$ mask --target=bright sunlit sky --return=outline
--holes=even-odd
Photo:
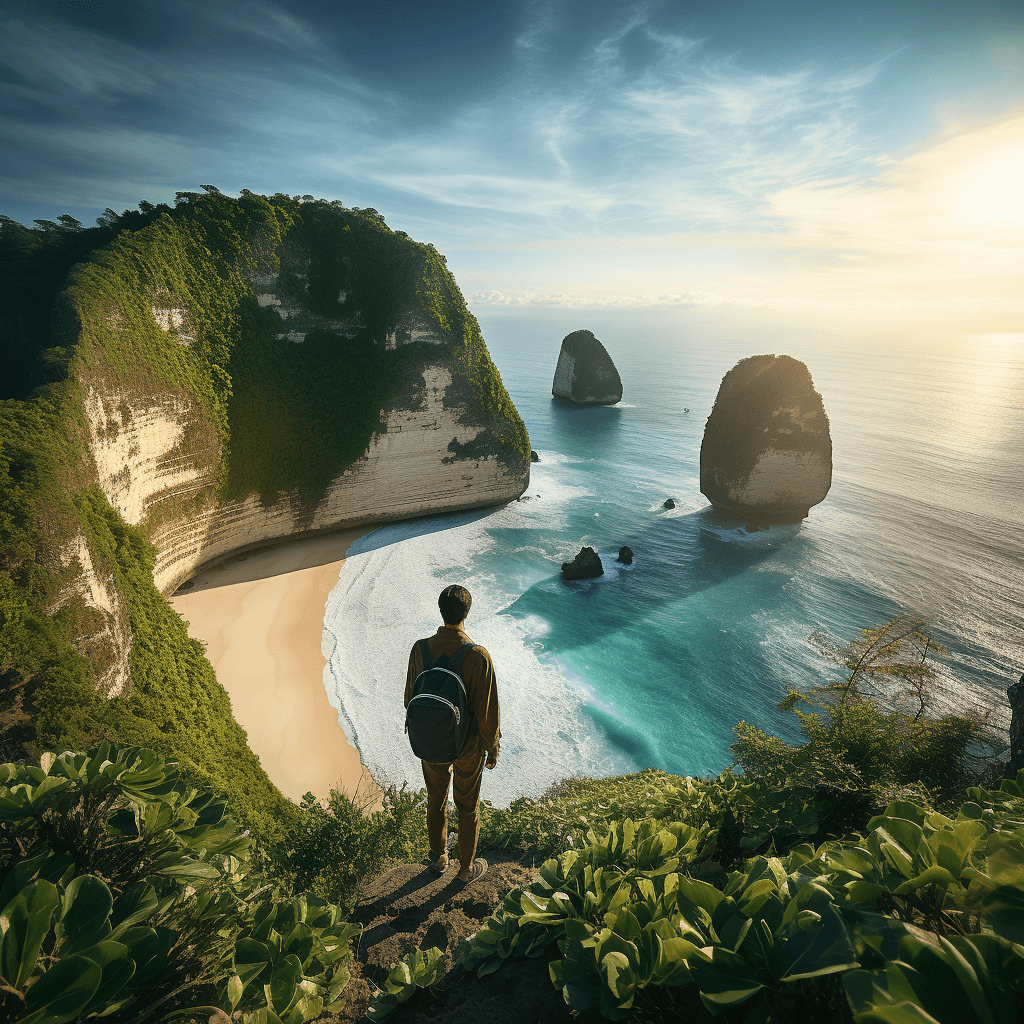
[[[970,324],[975,330],[1020,331],[1024,313],[1024,5],[1018,0],[850,0],[674,2],[288,3],[177,0],[165,3],[3,3],[0,45],[0,211],[24,223],[69,212],[88,224],[107,207],[119,210],[211,183],[228,192],[307,194],[379,210],[391,225],[440,248],[474,309],[569,306],[717,309],[750,316],[801,316],[841,322],[882,317]]]

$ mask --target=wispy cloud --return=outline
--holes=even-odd
[[[149,97],[155,94],[162,77],[160,65],[135,48],[97,34],[24,12],[4,19],[0,33],[0,60],[20,81],[5,83],[4,90],[12,107],[28,101],[61,110],[84,102],[110,104],[126,98]]]
[[[373,86],[357,70],[338,23],[328,33],[314,12],[270,2],[186,3],[153,8],[172,20],[184,9],[202,31],[154,33],[147,43],[100,28],[73,27],[27,6],[11,10],[0,32],[0,61],[8,70],[0,138],[7,151],[0,188],[9,201],[50,206],[32,216],[172,198],[174,191],[211,181],[223,189],[316,194],[382,210],[396,226],[458,254],[464,281],[480,304],[648,305],[769,310],[932,308],[931,303],[991,303],[1021,266],[1019,187],[1024,174],[1019,116],[985,134],[965,130],[907,153],[880,141],[877,88],[907,55],[888,51],[857,63],[816,60],[813,50],[757,67],[717,36],[669,29],[654,4],[594,5],[584,25],[568,3],[536,3],[506,49],[503,74],[467,90],[453,68],[451,83],[427,96],[402,87],[402,57],[395,56],[393,80]]]

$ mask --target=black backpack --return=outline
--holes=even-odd
[[[414,680],[412,696],[407,706],[406,729],[414,754],[423,761],[440,764],[453,762],[458,759],[470,734],[471,718],[466,689],[461,673],[462,664],[475,645],[471,643],[465,644],[451,656],[442,653],[433,665],[427,639],[419,641],[424,668]]]

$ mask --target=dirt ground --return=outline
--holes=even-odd
[[[424,865],[399,865],[369,883],[351,920],[364,926],[347,993],[347,1007],[339,1022],[360,1020],[375,990],[373,983],[382,983],[389,967],[412,949],[437,947],[446,952],[446,973],[434,992],[421,990],[387,1019],[395,1024],[473,1024],[478,1021],[499,1024],[554,1024],[576,1019],[548,978],[547,959],[511,959],[501,969],[481,981],[458,966],[456,952],[459,944],[475,933],[512,887],[529,883],[535,875],[535,866],[505,852],[480,851],[490,864],[485,877],[465,887],[456,880],[457,861],[440,878]]]

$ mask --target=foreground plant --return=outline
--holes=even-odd
[[[314,898],[284,894],[252,868],[248,837],[226,813],[224,802],[179,780],[175,766],[150,750],[103,745],[88,754],[44,754],[39,764],[0,764],[0,848],[4,866],[0,898],[0,1011],[21,1024],[58,1024],[94,1015],[115,1021],[161,1020],[188,1014],[239,1011],[244,1022],[297,1024],[341,1007],[355,927],[341,920],[341,910]]]
[[[463,967],[485,977],[510,957],[561,954],[550,963],[550,976],[574,1010],[595,1007],[608,1019],[619,1021],[643,1006],[698,1019],[702,1011],[738,1021],[837,1019],[837,1012],[861,1022],[900,1024],[1000,1024],[1024,1018],[1024,772],[995,792],[974,788],[954,818],[908,801],[896,801],[869,822],[865,836],[793,848],[786,856],[756,856],[718,885],[704,879],[717,869],[704,858],[715,847],[711,828],[653,820],[614,822],[600,833],[593,829],[582,846],[546,862],[530,887],[514,889],[462,951]]]
[[[444,952],[435,946],[427,950],[413,950],[391,966],[384,982],[384,986],[373,999],[367,1009],[365,1016],[371,1020],[383,1019],[412,997],[418,989],[432,988],[444,975],[445,959]]]

